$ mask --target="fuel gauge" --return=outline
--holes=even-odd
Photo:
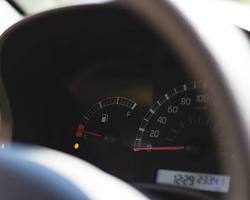
[[[75,138],[73,146],[74,151],[76,155],[88,161],[113,174],[117,174],[114,172],[110,172],[109,169],[116,170],[114,169],[121,170],[127,163],[127,161],[123,159],[125,157],[123,156],[130,157],[126,154],[132,154],[131,150],[133,146],[134,137],[134,133],[137,128],[132,126],[136,123],[134,117],[134,113],[137,107],[137,103],[127,98],[123,97],[109,97],[98,102],[88,110],[88,112],[84,114],[75,132]],[[119,174],[121,173],[119,170]]]

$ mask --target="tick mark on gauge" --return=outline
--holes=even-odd
[[[187,87],[184,83],[183,87],[184,91],[187,91]]]
[[[103,106],[102,107],[102,102],[100,100],[98,103],[100,108],[100,110]]]
[[[139,131],[144,132],[146,130],[143,128],[139,128]]]
[[[170,97],[166,94],[164,95],[166,99],[167,101],[169,98]]]
[[[131,110],[134,110],[137,105],[135,102],[131,108]]]
[[[149,113],[155,114],[155,111],[152,109],[148,110],[151,112]]]
[[[83,118],[88,121],[90,119],[84,115]]]

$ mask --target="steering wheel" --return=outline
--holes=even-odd
[[[145,0],[138,1],[131,0],[111,2],[137,15],[143,21],[151,25],[155,32],[159,33],[164,40],[172,45],[173,49],[177,52],[186,64],[185,66],[193,78],[205,80],[210,87],[209,95],[216,100],[219,110],[210,109],[216,124],[224,123],[228,130],[228,136],[230,151],[234,152],[235,160],[221,160],[224,171],[229,173],[234,178],[227,200],[236,199],[246,200],[250,199],[249,184],[250,166],[248,155],[250,151],[250,140],[249,136],[250,130],[250,94],[247,90],[250,85],[249,75],[250,71],[250,48],[244,35],[237,29],[219,17],[219,13],[215,11],[211,13],[211,2],[168,0],[151,1]],[[105,173],[83,161],[65,154],[39,147],[15,146],[10,149],[0,153],[0,190],[1,198],[10,200],[21,199],[91,199],[148,199],[145,196],[127,184]],[[182,197],[200,199],[207,198],[191,192],[182,194]],[[7,38],[8,33],[15,30],[15,26],[2,36],[2,42]],[[3,111],[2,118],[2,127],[4,127],[7,115]],[[17,25],[31,21],[37,16],[32,16]],[[1,110],[6,109],[8,104],[1,102]],[[46,12],[48,13],[58,12],[59,9]],[[1,46],[1,54],[3,53],[4,41]],[[1,88],[3,94],[5,89]],[[75,9],[71,7],[66,9]]]

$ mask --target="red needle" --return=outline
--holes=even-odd
[[[88,131],[86,131],[85,126],[82,124],[80,124],[76,130],[76,135],[77,137],[81,137],[85,134],[97,137],[102,137],[102,135],[100,134]]]
[[[185,150],[185,147],[183,146],[162,146],[160,147],[140,147],[132,149],[135,151],[180,151]]]
[[[99,137],[102,137],[102,135],[100,134],[88,131],[85,130],[84,133],[88,135]]]

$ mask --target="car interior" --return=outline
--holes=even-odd
[[[150,1],[146,0],[124,0],[116,1],[108,0],[92,2],[82,1],[68,5],[43,11],[23,17],[4,31],[0,38],[0,193],[3,200],[30,199],[67,200],[71,199],[88,200],[116,199],[189,200],[250,200],[249,184],[250,178],[250,94],[248,90],[250,86],[250,31],[234,24],[223,18],[212,2],[169,0]],[[5,1],[21,15],[25,13],[16,1]]]

